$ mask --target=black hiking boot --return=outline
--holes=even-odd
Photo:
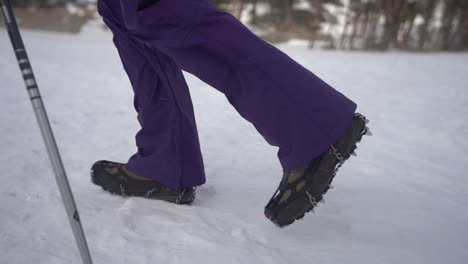
[[[318,202],[322,201],[324,195],[331,187],[331,183],[338,170],[351,155],[355,155],[356,144],[361,141],[362,135],[372,135],[369,129],[366,125],[368,121],[363,115],[356,113],[353,118],[351,123],[346,132],[339,137],[337,141],[318,157],[303,167],[283,171],[283,177],[278,188],[271,199],[266,206],[264,212],[266,217],[270,219],[273,223],[280,227],[286,226],[293,223],[296,220],[303,218],[306,213],[314,209]]]
[[[91,169],[91,181],[95,184],[112,193],[124,196],[138,196],[153,199],[162,200],[179,204],[187,204],[193,202],[195,198],[195,187],[192,187],[175,190],[165,186],[155,181],[141,177],[130,171],[124,166],[126,164],[102,160],[94,163]]]

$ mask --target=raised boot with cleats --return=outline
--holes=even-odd
[[[356,146],[361,140],[364,135],[372,135],[369,129],[366,125],[369,121],[362,115],[356,112],[347,130],[324,152],[308,164],[302,167],[283,171],[283,176],[278,188],[266,206],[264,212],[266,217],[279,227],[283,227],[293,223],[296,220],[303,218],[306,213],[312,211],[318,203],[323,201],[323,196],[331,187],[332,180],[341,166],[351,155],[355,155]]]
[[[168,187],[156,181],[139,176],[127,169],[124,163],[101,160],[94,163],[91,169],[91,181],[95,184],[112,193],[124,196],[137,196],[152,199],[162,200],[179,204],[187,204],[193,202],[195,198],[195,187],[184,188],[176,190]]]

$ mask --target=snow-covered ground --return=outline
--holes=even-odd
[[[187,75],[195,107],[208,179],[208,183],[199,189],[197,200],[192,206],[177,206],[164,202],[110,195],[89,182],[89,167],[97,159],[125,161],[135,150],[133,137],[139,128],[132,103],[132,90],[111,41],[110,33],[91,27],[79,35],[24,31],[24,38],[60,148],[81,216],[95,263],[373,263],[437,263],[458,264],[467,263],[468,255],[468,85],[468,54],[357,53],[309,50],[297,45],[279,45],[283,50],[357,102],[360,111],[369,117],[374,137],[366,137],[358,150],[358,158],[351,159],[337,176],[334,189],[326,197],[327,203],[292,226],[280,230],[263,217],[263,208],[280,180],[281,174],[275,148],[267,145],[250,124],[240,117],[221,94],[192,76]],[[0,166],[2,170],[0,185],[0,263],[79,263],[79,257],[40,135],[6,32],[0,29]]]

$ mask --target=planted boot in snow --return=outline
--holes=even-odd
[[[93,164],[91,171],[91,179],[93,183],[100,186],[107,191],[124,196],[138,196],[153,199],[162,200],[179,204],[187,204],[193,202],[195,198],[195,187],[192,187],[175,190],[165,186],[158,182],[141,177],[130,171],[124,166],[126,164],[101,160]]]

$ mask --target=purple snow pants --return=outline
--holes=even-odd
[[[98,0],[98,11],[113,33],[114,41],[135,93],[134,104],[142,128],[136,135],[137,152],[128,161],[127,168],[143,177],[152,179],[173,188],[177,188],[201,185],[205,182],[204,168],[190,94],[181,70],[189,72],[223,93],[242,117],[251,122],[268,143],[279,148],[278,157],[283,169],[295,168],[305,165],[325,150],[345,131],[351,120],[356,107],[354,103],[279,50],[257,37],[231,15],[218,10],[207,0]]]

